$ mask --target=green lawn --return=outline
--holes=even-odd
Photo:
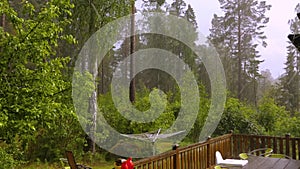
[[[44,164],[38,163],[40,164],[35,163],[33,164],[32,164],[24,166],[18,167],[20,169],[58,169],[63,168],[58,164]],[[113,167],[113,163],[111,162],[105,162],[101,163],[92,165],[87,164],[87,166],[89,166],[93,168],[94,169],[112,169]]]

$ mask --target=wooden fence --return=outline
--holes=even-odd
[[[209,139],[205,142],[194,144],[184,147],[180,147],[175,150],[170,151],[159,155],[143,159],[135,162],[135,169],[205,169],[210,167],[210,166],[215,164],[215,151],[220,151],[226,158],[231,157],[231,150],[232,134],[229,134],[214,138]]]
[[[264,136],[258,135],[251,135],[233,134],[232,137],[234,150],[233,148],[232,153],[233,157],[238,157],[239,152],[248,152],[255,149],[262,148],[272,148],[274,153],[284,154],[293,158],[293,159],[300,160],[300,138],[293,138],[288,134],[283,137]]]
[[[218,137],[214,138],[210,138],[206,141],[201,143],[194,144],[184,147],[180,147],[175,150],[168,151],[159,155],[143,159],[135,162],[135,169],[205,169],[209,168],[215,164],[215,152],[220,151],[225,158],[238,158],[239,153],[244,152],[248,152],[255,149],[262,148],[272,148],[275,153],[285,154],[295,159],[299,160],[300,156],[300,138],[291,138],[289,134],[284,137],[276,137],[268,136],[252,135],[232,134],[228,134]]]

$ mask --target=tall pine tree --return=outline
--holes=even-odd
[[[281,97],[279,97],[279,101],[281,105],[285,106],[287,110],[291,112],[291,115],[298,111],[299,112],[300,107],[299,100],[300,102],[299,89],[299,80],[300,56],[299,52],[295,46],[290,42],[288,42],[289,44],[287,47],[287,59],[285,63],[285,71],[284,75],[280,78],[280,91]],[[291,32],[295,34],[299,34],[300,32],[300,23],[298,18],[296,16],[296,18],[289,20],[290,28]],[[298,4],[295,9],[296,12],[300,9],[300,4]]]
[[[215,46],[220,54],[224,65],[229,89],[233,95],[243,100],[246,100],[254,104],[256,103],[257,80],[259,75],[258,69],[261,62],[259,59],[259,54],[257,48],[260,44],[265,47],[267,45],[265,41],[266,37],[264,34],[263,29],[269,21],[269,18],[265,16],[266,11],[270,10],[271,6],[267,5],[265,1],[247,0],[219,0],[222,9],[224,13],[224,16],[219,16],[215,15],[212,21],[212,28],[210,29],[211,33],[209,38]]]

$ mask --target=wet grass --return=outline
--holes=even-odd
[[[17,169],[65,169],[59,164],[55,164],[57,163],[53,164],[39,163],[33,163],[28,165],[17,167]],[[93,165],[85,164],[88,166],[92,167],[94,169],[112,169],[113,167],[113,162],[100,162],[102,163],[92,164]]]

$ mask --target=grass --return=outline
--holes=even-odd
[[[112,169],[114,166],[114,161],[115,160],[111,159],[113,161],[106,161],[103,155],[102,157],[101,154],[99,154],[95,157],[91,158],[93,160],[88,160],[91,162],[81,162],[81,160],[87,161],[83,159],[78,160],[78,164],[79,163],[92,167],[94,169]],[[48,163],[40,162],[40,161],[38,162],[34,162],[29,164],[16,167],[16,169],[63,169],[63,167],[62,166],[64,162]],[[168,143],[162,143],[158,144],[156,148],[157,148],[158,152],[159,153],[171,150],[172,146],[172,144]],[[64,165],[66,167],[69,165],[66,163]]]
[[[54,164],[38,163],[34,163],[27,165],[18,167],[18,169],[63,169],[60,164],[56,163]],[[94,169],[112,169],[113,167],[113,162],[100,162],[102,163],[88,164],[85,165],[92,167]]]

